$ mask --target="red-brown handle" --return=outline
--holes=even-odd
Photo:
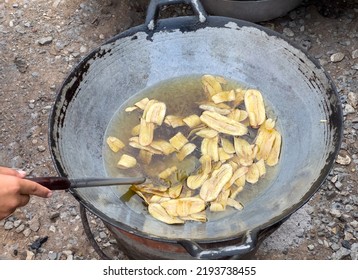
[[[65,190],[69,188],[70,188],[71,184],[70,180],[64,177],[38,177],[34,178],[25,178],[27,179],[38,183],[42,185],[51,190]]]

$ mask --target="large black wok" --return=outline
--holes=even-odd
[[[121,187],[112,187],[71,190],[72,194],[90,211],[97,215],[112,229],[117,229],[139,242],[147,240],[186,248],[196,258],[218,258],[245,253],[255,248],[257,239],[263,230],[278,224],[302,206],[318,189],[329,172],[340,146],[342,127],[342,114],[340,102],[332,81],[318,63],[279,34],[252,23],[224,17],[207,16],[198,0],[186,1],[151,1],[146,23],[123,32],[93,51],[76,66],[63,83],[59,91],[50,120],[50,142],[52,155],[59,175],[71,177],[97,177],[108,176],[103,159],[105,131],[113,115],[126,100],[144,89],[169,79],[190,75],[210,74],[223,76],[260,90],[263,94],[266,102],[277,117],[277,124],[283,139],[280,161],[272,178],[265,181],[266,186],[262,188],[247,186],[248,197],[243,211],[229,211],[215,215],[208,223],[191,222],[176,226],[164,224],[149,216],[139,199],[127,203],[122,197],[128,189]],[[178,2],[192,3],[196,16],[157,20],[158,5]],[[206,244],[214,245],[208,250],[201,249]],[[242,238],[242,244],[235,243]]]

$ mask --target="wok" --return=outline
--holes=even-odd
[[[185,247],[191,255],[197,258],[219,258],[242,254],[255,248],[261,232],[280,223],[303,205],[317,191],[329,172],[340,146],[342,130],[342,114],[341,105],[333,83],[322,67],[313,59],[279,34],[249,22],[224,17],[208,16],[198,0],[186,1],[150,1],[146,23],[130,29],[114,37],[90,53],[72,70],[59,89],[50,119],[49,140],[53,159],[58,172],[62,176],[77,178],[111,176],[105,168],[104,157],[105,145],[104,137],[107,127],[115,113],[128,98],[160,83],[177,77],[207,74],[219,75],[258,89],[263,93],[266,103],[272,110],[277,118],[277,125],[283,138],[280,161],[272,176],[264,182],[264,186],[245,186],[246,198],[244,211],[227,211],[213,215],[207,223],[189,222],[182,225],[167,225],[151,217],[140,200],[124,201],[125,187],[113,187],[70,190],[74,197],[87,209],[102,219],[106,225],[139,240],[146,240]],[[156,19],[159,5],[182,2],[190,3],[196,12],[195,16],[164,19]],[[207,250],[202,248],[205,243],[220,247]],[[223,247],[228,241],[231,245]]]

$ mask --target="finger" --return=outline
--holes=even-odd
[[[34,195],[45,198],[48,198],[53,195],[52,194],[51,190],[35,182],[29,180],[24,179],[20,180],[20,193],[24,195]]]
[[[6,167],[0,167],[0,174],[5,175],[7,175],[14,176],[22,178],[26,176],[26,172],[22,171],[18,171],[14,169]]]
[[[28,195],[22,195],[24,194],[20,195],[17,197],[18,201],[18,207],[20,207],[24,206],[29,202],[30,198],[30,196]]]

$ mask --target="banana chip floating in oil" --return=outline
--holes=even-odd
[[[156,219],[168,224],[182,224],[188,221],[194,221],[203,222],[207,221],[206,211],[225,211],[228,206],[240,211],[245,207],[240,201],[240,192],[244,189],[246,182],[254,185],[269,171],[265,166],[274,166],[278,164],[281,148],[281,136],[275,127],[276,123],[273,119],[267,118],[263,96],[258,89],[230,88],[226,80],[222,77],[210,75],[205,75],[201,77],[202,89],[202,100],[196,100],[197,108],[200,113],[194,112],[185,116],[169,111],[167,104],[155,99],[144,98],[133,105],[126,108],[125,112],[137,115],[139,121],[131,130],[132,137],[128,140],[128,146],[114,136],[109,136],[106,141],[111,151],[119,154],[118,169],[128,169],[139,166],[150,182],[142,185],[134,185],[130,188],[140,196],[148,206],[148,212]],[[153,157],[159,157],[161,162],[155,171],[150,170],[151,162]],[[164,128],[168,133],[166,139],[160,138],[156,132]],[[186,164],[194,162],[194,168],[182,168]],[[249,130],[256,133],[255,137],[247,137]]]

